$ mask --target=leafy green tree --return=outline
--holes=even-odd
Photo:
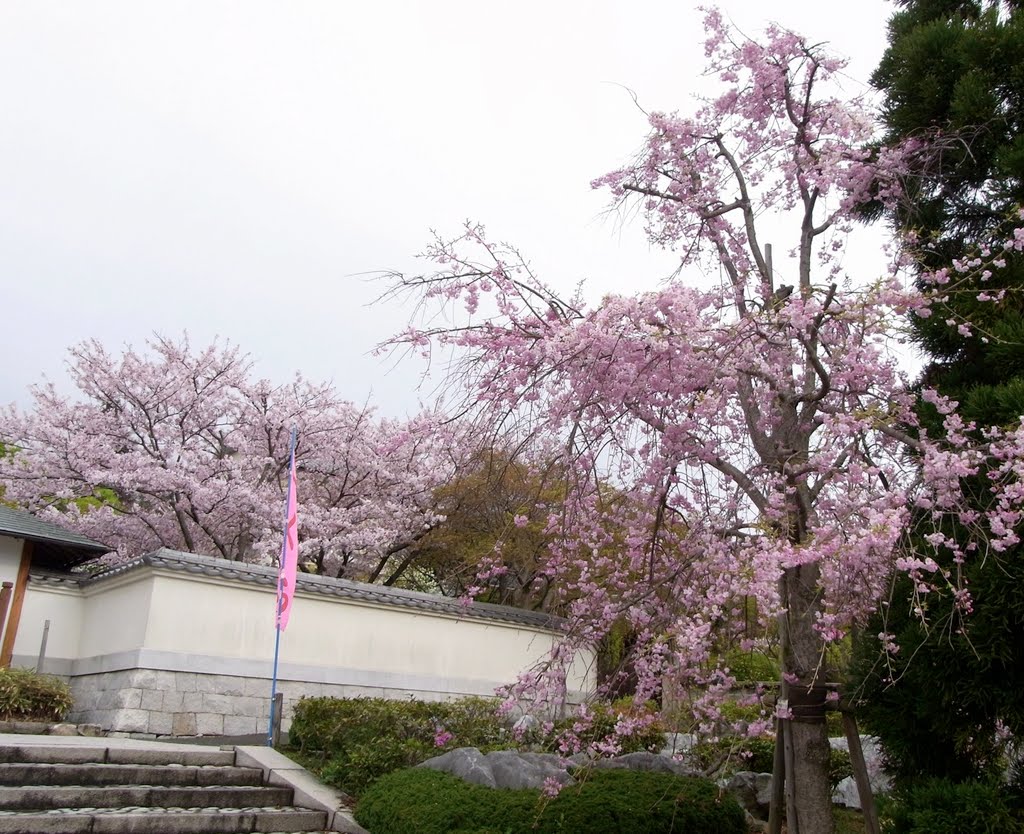
[[[890,217],[899,230],[910,235],[910,248],[923,274],[959,259],[967,261],[1019,224],[1024,185],[1024,17],[1019,2],[992,3],[973,0],[905,0],[889,23],[889,46],[872,80],[886,95],[884,114],[888,143],[928,140],[907,183],[905,198]],[[871,624],[860,647],[855,677],[867,726],[882,738],[895,773],[906,780],[931,775],[964,780],[998,767],[1000,726],[1024,734],[1024,550],[1019,547],[958,564],[940,547],[932,558],[952,574],[965,573],[973,601],[971,616],[962,618],[952,594],[916,596],[913,583],[905,578],[895,583],[891,600]],[[912,318],[912,333],[929,360],[920,383],[959,401],[963,420],[1013,429],[1024,414],[1024,258],[1009,252],[1005,269],[968,279],[951,269],[949,283],[936,287],[932,316]],[[985,477],[965,484],[980,512],[993,500]],[[942,436],[942,416],[922,402],[921,421],[932,436]],[[946,532],[965,542],[967,531],[950,524]],[[898,654],[879,652],[887,644],[899,646]]]
[[[566,494],[565,475],[556,467],[518,457],[497,447],[480,449],[452,480],[434,490],[435,510],[444,518],[409,550],[410,570],[402,575],[401,584],[456,596],[473,593],[479,601],[554,612],[559,608],[559,600],[543,567],[545,553],[550,538],[546,530],[549,514],[558,510]]]

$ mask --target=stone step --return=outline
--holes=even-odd
[[[322,832],[327,824],[325,812],[291,808],[253,808],[235,809],[203,808],[189,809],[133,808],[111,809],[75,808],[47,813],[19,812],[0,812],[0,834],[250,834],[268,832],[292,833],[299,832]]]
[[[99,787],[75,786],[52,786],[0,787],[0,810],[45,811],[67,808],[119,808],[140,806],[166,808],[238,808],[283,806],[292,804],[292,792],[291,788],[240,786],[179,787],[158,785],[140,786],[111,785]]]
[[[0,786],[86,785],[90,786],[125,785],[208,786],[213,785],[256,786],[262,784],[262,772],[255,768],[209,765],[143,765],[86,763],[82,764],[0,763]]]
[[[101,764],[177,765],[194,766],[229,766],[234,764],[234,751],[201,747],[185,750],[169,746],[165,749],[124,747],[26,745],[28,746],[0,745],[0,761],[9,763],[76,764],[96,763]]]

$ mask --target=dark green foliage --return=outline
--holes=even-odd
[[[0,720],[15,720],[53,722],[63,720],[70,711],[73,704],[72,697],[68,685],[60,679],[25,669],[1,668],[0,673]]]
[[[977,778],[1000,770],[1002,764],[995,726],[997,718],[1019,735],[1024,726],[1024,567],[1018,554],[1008,560],[989,553],[987,564],[971,563],[966,568],[976,602],[974,611],[962,620],[951,615],[948,601],[935,600],[930,607],[928,633],[906,604],[892,607],[885,620],[878,616],[858,648],[853,674],[860,698],[858,713],[864,727],[883,741],[889,770],[901,783],[928,776],[945,776],[958,781]],[[897,634],[902,649],[894,658],[882,658],[876,632],[885,629]],[[897,598],[910,592],[908,581],[897,582]],[[889,677],[898,679],[897,685],[889,685]]]
[[[715,834],[746,834],[744,813],[731,797],[721,795],[716,786],[705,780],[619,770],[597,771],[584,775],[580,785],[566,788],[554,799],[547,800],[537,791],[495,790],[469,784],[447,774],[421,769],[399,771],[379,780],[364,796],[355,810],[359,823],[376,834],[449,834],[454,831],[494,834]]]
[[[381,775],[400,768],[409,767],[453,748],[470,746],[485,749],[514,746],[513,741],[502,721],[495,714],[496,700],[469,697],[448,703],[388,700],[377,698],[304,698],[297,704],[289,736],[290,742],[326,781],[350,794],[357,795]],[[452,737],[439,746],[441,732]]]
[[[891,797],[883,808],[883,829],[892,834],[1006,834],[1021,834],[1024,830],[1024,821],[1009,805],[1004,787],[994,782],[955,783],[941,779],[932,779],[920,783]]]
[[[1024,27],[1020,3],[983,0],[904,0],[889,26],[889,46],[872,80],[886,95],[884,118],[890,143],[917,136],[934,141],[935,152],[923,154],[920,168],[908,181],[908,197],[890,218],[897,227],[919,236],[914,250],[923,271],[949,266],[952,260],[1002,240],[1020,222],[1015,213],[1024,201]],[[922,511],[911,526],[905,544],[955,574],[962,570],[973,600],[973,613],[961,617],[949,593],[929,592],[924,601],[929,627],[925,629],[911,609],[912,586],[906,580],[895,583],[890,605],[870,622],[858,644],[849,690],[857,699],[865,729],[880,737],[897,780],[905,784],[927,776],[944,776],[960,782],[998,770],[997,719],[1020,737],[1024,731],[1024,547],[971,559],[960,569],[945,550],[935,550],[922,538],[932,521]],[[959,414],[981,427],[1016,425],[1024,411],[1024,260],[1018,252],[988,279],[956,279],[926,318],[911,317],[913,335],[931,358],[920,382],[960,402]],[[975,507],[983,512],[992,500],[985,476],[963,483]],[[942,419],[932,407],[922,405],[918,412],[931,437],[942,437]],[[880,660],[879,632],[893,633],[901,651],[895,657]],[[1008,291],[1001,304],[977,300],[978,292]],[[949,522],[943,531],[966,543],[969,532]],[[965,337],[946,321],[970,322],[974,335]]]

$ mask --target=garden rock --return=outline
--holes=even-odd
[[[724,789],[733,795],[742,807],[756,817],[764,818],[768,812],[771,800],[771,774],[746,771],[740,771],[719,783]]]
[[[475,748],[460,748],[423,762],[419,766],[448,773],[471,783],[494,788],[520,789],[524,788],[541,789],[552,782],[564,786],[576,784],[567,768],[575,766],[602,769],[623,769],[659,773],[667,773],[680,776],[695,775],[693,769],[669,756],[646,752],[635,752],[608,759],[604,758],[592,759],[583,754],[577,754],[569,759],[553,754],[514,751],[510,750],[495,751],[485,755]]]
[[[523,788],[542,789],[549,779],[563,786],[575,783],[565,768],[565,760],[555,754],[519,753],[515,751],[496,751],[485,755],[485,760],[491,768],[496,786],[500,788],[518,789]]]
[[[423,762],[416,766],[445,772],[458,777],[467,782],[492,788],[497,787],[491,767],[486,761],[484,756],[477,748],[468,748],[458,748],[442,755]]]
[[[688,753],[697,745],[697,736],[690,733],[665,733],[665,744],[659,752],[661,755],[670,756]]]
[[[626,769],[640,771],[662,773],[669,773],[681,776],[694,775],[695,771],[683,763],[674,759],[670,756],[641,751],[630,753],[607,759],[597,759],[592,762],[594,767],[604,769]]]
[[[556,754],[522,753],[510,750],[496,751],[484,755],[477,748],[459,748],[450,752],[426,761],[417,766],[449,773],[471,783],[493,788],[521,789],[526,788],[542,789],[547,781],[552,780],[561,785],[576,784],[566,769],[567,762]]]
[[[861,735],[860,740],[863,751],[872,793],[876,796],[886,793],[891,789],[891,780],[883,769],[883,756],[880,743],[875,737]],[[832,795],[832,803],[855,809],[861,809],[859,792],[854,777],[847,777],[839,782]],[[829,738],[831,748],[849,752],[848,740],[844,738]]]

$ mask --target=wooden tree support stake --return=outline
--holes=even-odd
[[[848,744],[852,768],[857,787],[867,834],[880,834],[880,826],[870,784],[870,780],[863,752],[856,720],[852,713],[843,710],[842,716],[844,729]]]
[[[775,722],[775,741],[771,788],[771,795],[768,825],[768,834],[781,834],[783,813],[783,807],[785,799],[784,789],[785,783],[785,751],[782,726],[783,722],[776,717]]]

